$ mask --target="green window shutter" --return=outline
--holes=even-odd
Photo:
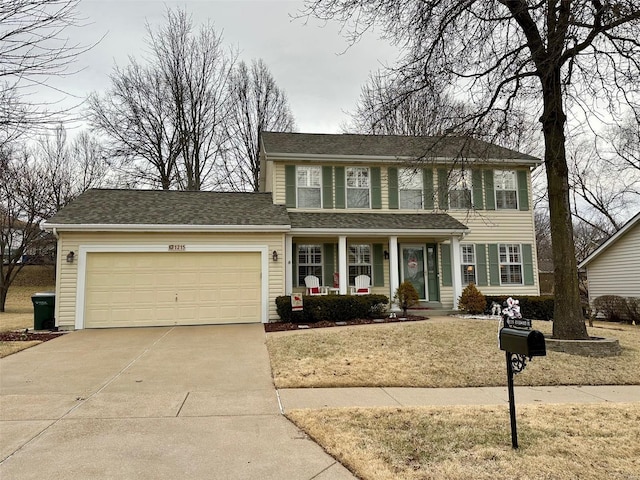
[[[383,264],[384,256],[383,251],[384,247],[383,244],[373,244],[373,286],[379,287],[383,287],[385,285],[384,270],[384,262]]]
[[[335,264],[334,255],[335,249],[334,244],[330,243],[326,244],[323,244],[323,259],[324,263],[323,267],[323,276],[324,278],[323,285],[331,287],[333,286],[333,276],[335,269]]]
[[[442,286],[452,286],[452,275],[451,252],[451,244],[440,244],[441,254],[442,278]]]
[[[529,196],[527,180],[527,171],[523,170],[517,170],[518,196],[519,210],[524,211],[529,210]]]
[[[424,200],[424,209],[429,210],[434,210],[434,197],[433,174],[433,169],[429,168],[425,168],[423,171],[423,178]]]
[[[335,208],[341,209],[345,208],[345,167],[335,167],[334,171],[335,181]]]
[[[330,166],[323,166],[322,169],[323,200],[323,208],[328,209],[333,209],[333,168]]]
[[[490,210],[495,210],[495,205],[494,182],[494,174],[493,170],[485,170],[484,173],[485,209]]]
[[[294,165],[285,165],[285,201],[286,207],[291,208],[296,208],[296,169]]]
[[[500,286],[500,270],[499,263],[498,244],[488,244],[489,258],[490,286]]]
[[[472,185],[473,207],[478,210],[479,210],[484,208],[484,202],[482,186],[482,170],[473,169],[472,172]]]
[[[298,261],[298,255],[297,246],[294,242],[292,245],[292,257],[293,257],[291,262],[292,274],[292,286],[294,287],[298,286],[298,273],[297,269]]]
[[[388,195],[389,209],[398,209],[399,207],[398,177],[398,169],[395,167],[388,167]]]
[[[371,167],[371,205],[373,209],[381,209],[382,207],[381,180],[381,171],[380,167]]]
[[[475,244],[476,262],[476,279],[479,286],[488,286],[487,271],[486,246],[482,244]]]
[[[523,259],[524,281],[524,285],[534,285],[534,271],[532,249],[532,244],[521,244]]]
[[[438,208],[441,210],[448,210],[448,180],[447,169],[443,168],[439,168],[437,171],[438,179]]]

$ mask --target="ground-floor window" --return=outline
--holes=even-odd
[[[519,244],[499,244],[499,254],[500,270],[501,284],[523,284],[522,269],[522,261],[521,248]]]
[[[348,261],[349,283],[351,286],[355,285],[355,277],[359,275],[366,275],[372,278],[372,262],[371,245],[365,245],[349,245],[348,250]]]
[[[322,267],[322,245],[298,245],[297,251],[298,267],[298,286],[305,286],[304,278],[310,274],[319,278],[321,285],[323,280]]]
[[[476,283],[476,269],[475,250],[475,246],[471,244],[461,245],[461,257],[462,279],[464,284]]]

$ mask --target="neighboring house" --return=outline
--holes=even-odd
[[[59,328],[230,323],[276,320],[275,297],[304,290],[304,276],[314,275],[338,294],[347,294],[357,274],[371,277],[372,291],[390,296],[404,279],[412,282],[426,304],[453,310],[466,283],[475,282],[484,294],[538,295],[535,242],[530,171],[541,163],[539,159],[470,138],[303,134],[263,132],[261,139],[261,193],[243,193],[123,190],[88,190],[45,224],[58,236],[58,254],[56,315]]]
[[[603,243],[578,265],[579,269],[586,269],[587,275],[589,299],[590,304],[596,298],[603,295],[615,295],[625,297],[640,297],[640,211],[624,225],[624,226]]]

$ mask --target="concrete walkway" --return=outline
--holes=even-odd
[[[278,394],[282,411],[305,408],[344,407],[383,407],[455,405],[508,405],[507,387],[451,388],[401,388],[385,387],[383,388],[327,388],[279,389]],[[640,402],[640,385],[618,386],[565,386],[515,387],[515,395],[516,405],[527,404],[589,403],[616,402]]]
[[[272,380],[262,324],[221,326],[87,330],[74,332],[0,360],[0,476],[3,480],[20,479],[120,479],[301,479],[305,480],[354,479],[353,475],[301,432],[281,414]]]

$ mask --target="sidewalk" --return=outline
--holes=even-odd
[[[401,388],[389,387],[367,388],[302,388],[277,390],[281,412],[296,409],[334,407],[380,407],[458,405],[493,405],[508,404],[507,386],[501,387],[455,388]],[[592,403],[612,402],[619,403],[640,402],[640,386],[636,385],[610,386],[561,386],[515,387],[515,395],[516,405],[527,404]]]

